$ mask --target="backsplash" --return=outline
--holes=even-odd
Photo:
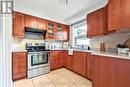
[[[51,41],[39,40],[25,39],[13,37],[13,49],[14,51],[21,50],[25,50],[26,46],[26,43],[45,43],[46,47],[46,49],[66,49],[68,48],[68,42],[58,41]],[[62,48],[62,47],[63,47],[64,48]]]
[[[116,45],[119,44],[124,44],[125,41],[130,38],[130,32],[127,33],[127,32],[122,33],[118,32],[119,33],[115,33],[104,36],[95,37],[91,39],[91,44],[92,50],[100,50],[100,43],[104,42],[105,44],[106,51],[117,51]]]
[[[100,50],[100,43],[103,43],[104,41],[105,45],[106,51],[117,51],[116,45],[119,44],[124,44],[124,42],[130,38],[130,32],[116,32],[118,33],[113,33],[108,35],[95,37],[91,38],[90,45],[91,43],[91,49],[94,50]],[[28,43],[44,43],[45,41],[46,45],[46,48],[59,49],[67,49],[69,44],[65,42],[64,44],[62,41],[51,41],[37,40],[25,39],[15,38],[14,36],[13,41],[13,50],[25,50],[25,44]],[[65,48],[62,48],[63,47]]]
[[[44,43],[44,40],[35,40],[27,39],[17,38],[13,37],[13,50],[25,50],[26,43]]]
[[[60,41],[46,41],[46,49],[62,49],[62,42]]]

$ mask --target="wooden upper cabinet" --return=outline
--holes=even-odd
[[[20,36],[24,37],[24,33],[25,27],[29,27],[38,29],[47,30],[46,39],[49,40],[68,40],[69,38],[69,26],[67,25],[65,25],[51,21],[48,21],[44,19],[32,16],[17,12],[14,12],[13,17],[13,36],[17,36],[18,38],[18,36],[22,37]],[[55,37],[57,36],[55,36],[57,32],[62,32],[61,31],[66,33],[64,34],[65,33],[61,34],[58,35],[62,35],[62,39],[58,38]]]
[[[63,27],[62,24],[58,23],[56,25],[56,32],[60,32],[63,31]]]
[[[26,78],[27,74],[27,57],[26,52],[13,52],[12,57],[12,70],[13,68],[12,72],[13,76],[12,74],[13,77],[13,80],[22,79],[22,78]]]
[[[13,17],[13,36],[19,37],[23,37],[24,35],[24,14],[22,14],[18,12],[14,12]]]
[[[106,20],[107,22],[106,17],[107,19],[106,14],[106,8],[102,8],[98,10],[87,15],[87,30],[88,28],[87,32],[87,36],[90,37],[99,35],[103,35],[107,33],[107,27]]]
[[[69,26],[67,25],[56,23],[56,27],[55,31],[56,29],[55,34],[55,39],[58,40],[64,40],[64,41],[69,39],[69,35],[68,37],[69,33]]]
[[[65,25],[63,24],[62,26],[63,30],[61,30],[67,34],[64,36],[64,40],[67,40],[68,42],[69,38],[69,33],[70,29],[69,25]]]
[[[38,23],[37,28],[39,29],[46,30],[46,20],[39,18],[37,18],[37,25]]]
[[[130,0],[117,0],[119,1],[115,0],[109,0],[108,7],[108,30],[110,31],[114,30],[125,29],[130,28],[130,11],[129,8],[130,10],[130,6],[129,2],[130,4]]]
[[[37,28],[38,24],[37,23],[37,18],[29,15],[25,15],[25,27]]]
[[[28,18],[28,15],[24,14],[24,25],[25,27],[29,27],[28,20],[29,22]]]
[[[55,38],[55,31],[56,27],[55,22],[47,21],[47,30],[46,39],[50,40],[54,40]]]

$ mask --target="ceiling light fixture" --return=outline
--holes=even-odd
[[[69,4],[69,0],[58,0],[59,3],[63,5],[68,5]]]

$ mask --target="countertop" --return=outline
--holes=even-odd
[[[100,51],[96,52],[97,51],[93,52],[90,54],[95,55],[104,56],[117,58],[124,59],[130,59],[130,55],[129,57],[128,54],[121,54],[114,52],[98,52]]]
[[[50,49],[50,51],[67,51],[69,49]]]
[[[14,50],[11,52],[27,52],[27,50]]]
[[[110,57],[118,58],[123,59],[130,59],[130,55],[129,57],[128,54],[122,54],[124,53],[120,54],[116,52],[103,52],[99,51],[85,50],[81,50],[73,49],[74,51],[87,52],[92,54],[93,55],[105,56]]]
[[[124,59],[130,59],[130,55],[129,57],[128,54],[120,54],[116,52],[102,52],[98,51],[86,50],[72,49],[70,50],[82,52],[92,53],[90,54],[95,55],[104,56],[117,58]],[[69,49],[52,49],[52,51],[61,51],[64,50],[62,51],[66,50],[65,51]],[[27,52],[27,50],[13,50],[13,52]]]

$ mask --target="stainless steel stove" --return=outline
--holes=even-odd
[[[28,52],[28,72],[27,77],[30,78],[45,74],[49,72],[50,72],[50,64],[49,59],[50,55],[49,57],[50,54],[50,51],[49,50],[45,50],[45,46],[44,43],[34,43],[36,44],[29,43],[31,44],[27,43],[26,45],[26,49]]]

